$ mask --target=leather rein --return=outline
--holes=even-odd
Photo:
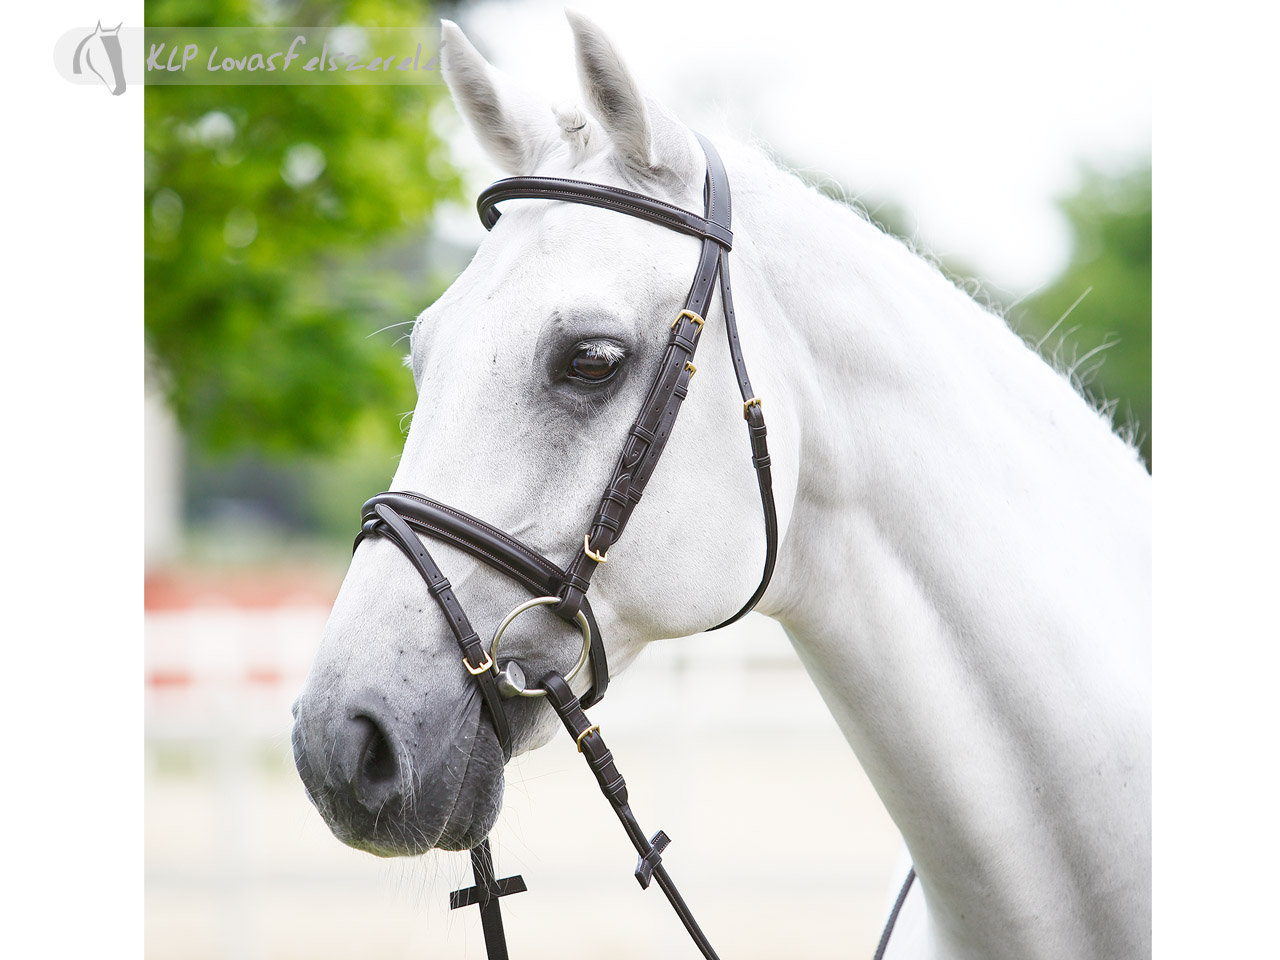
[[[634,874],[643,889],[655,878],[705,959],[719,960],[661,861],[669,839],[662,830],[647,837],[630,809],[627,787],[597,727],[583,711],[601,700],[610,681],[605,650],[587,595],[592,575],[621,536],[663,452],[696,369],[693,360],[715,289],[719,286],[730,353],[740,393],[764,516],[766,547],[762,577],[753,594],[735,614],[710,629],[724,627],[751,612],[768,587],[777,558],[778,534],[764,416],[747,372],[734,316],[728,258],[732,245],[730,192],[727,174],[713,145],[697,134],[707,160],[702,216],[644,195],[606,185],[547,177],[515,177],[496,182],[478,195],[477,208],[487,230],[499,222],[498,202],[521,199],[557,200],[593,206],[633,216],[702,240],[697,269],[683,308],[671,322],[662,361],[634,422],[593,518],[572,561],[563,569],[513,536],[465,512],[416,493],[395,490],[379,494],[364,504],[356,547],[367,537],[386,537],[411,561],[444,615],[462,653],[462,664],[474,679],[506,761],[512,756],[511,729],[501,701],[513,696],[547,697],[582,754],[640,856]],[[504,618],[486,649],[421,537],[425,536],[456,547],[522,585],[532,596]],[[535,606],[546,606],[582,631],[583,649],[577,664],[564,676],[553,669],[530,687],[518,662],[498,659],[502,634],[516,617]],[[479,905],[489,960],[506,960],[507,952],[498,898],[527,889],[521,876],[497,879],[487,836],[470,852],[476,885],[450,894],[451,908]],[[580,699],[573,694],[568,682],[589,664],[591,687]]]

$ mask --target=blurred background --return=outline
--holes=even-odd
[[[442,86],[147,87],[146,98],[146,936],[150,958],[483,957],[476,911],[448,912],[446,892],[468,883],[466,857],[446,854],[390,864],[341,846],[310,807],[291,765],[288,716],[344,571],[360,503],[388,485],[415,400],[402,362],[409,322],[463,269],[483,232],[471,206],[476,190],[498,176],[463,130]],[[833,6],[809,0],[780,5],[583,2],[574,5],[608,29],[646,89],[708,135],[751,139],[837,201],[852,204],[926,254],[1069,376],[1153,462],[1150,387],[1151,167],[1147,41],[1140,4],[1083,2],[1061,7],[993,2]],[[674,837],[668,862],[725,957],[870,956],[885,915],[898,849],[896,833],[779,629],[753,616],[731,631],[651,648],[592,716],[607,727],[644,825]],[[574,751],[559,743],[514,763],[495,847],[500,870],[524,873],[532,891],[503,902],[515,957],[559,955],[686,956],[693,950],[659,896],[635,889],[630,849]],[[577,98],[569,32],[558,3],[530,0],[469,3],[151,0],[148,25],[416,25],[454,18],[492,61],[555,103]],[[702,734],[695,752],[684,735],[695,724]]]

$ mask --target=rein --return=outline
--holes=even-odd
[[[672,320],[661,364],[626,438],[620,456],[576,555],[564,569],[511,535],[471,515],[417,493],[389,490],[364,503],[356,548],[366,537],[385,537],[395,544],[414,566],[443,613],[462,653],[462,664],[475,681],[506,761],[512,753],[511,729],[501,701],[512,696],[545,697],[563,722],[637,851],[636,879],[644,889],[655,879],[704,957],[719,960],[661,861],[670,840],[663,830],[647,837],[630,809],[627,785],[601,735],[583,711],[602,699],[610,680],[605,650],[587,596],[592,576],[622,534],[665,448],[697,367],[692,363],[715,288],[719,286],[730,353],[741,396],[764,518],[766,547],[762,576],[754,592],[734,615],[709,629],[717,629],[739,620],[754,608],[768,587],[777,558],[778,534],[762,400],[754,394],[742,352],[733,308],[728,258],[732,245],[730,192],[727,174],[714,147],[698,134],[707,162],[702,216],[641,194],[600,184],[544,177],[515,177],[496,182],[481,193],[476,204],[484,226],[491,230],[501,218],[497,203],[520,199],[556,200],[595,206],[645,220],[703,240],[698,265],[682,310]],[[523,586],[534,598],[515,607],[498,626],[487,650],[420,536],[424,535],[462,550]],[[498,660],[502,634],[521,612],[544,605],[583,632],[582,654],[566,676],[552,670],[529,687],[519,662]],[[487,836],[470,852],[476,885],[451,893],[450,908],[479,905],[489,960],[507,960],[499,898],[527,889],[521,876],[497,879]],[[568,684],[584,666],[590,666],[591,686],[580,700]],[[898,910],[894,911],[877,957],[881,955]]]

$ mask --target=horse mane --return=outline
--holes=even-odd
[[[1025,344],[1042,362],[1068,382],[1072,389],[1130,450],[1135,458],[1141,459],[1139,445],[1144,435],[1131,409],[1127,409],[1124,421],[1117,422],[1120,400],[1108,397],[1093,382],[1105,361],[1107,352],[1120,342],[1109,334],[1101,344],[1083,352],[1071,338],[1075,328],[1059,331],[1068,316],[1083,301],[1092,288],[1088,288],[1044,334],[1034,337],[1020,328],[1012,312],[1023,298],[1006,303],[997,297],[982,278],[955,273],[915,234],[907,236],[894,231],[876,219],[859,194],[852,193],[833,174],[791,164],[765,142],[754,138],[750,142],[728,143],[736,161],[745,161],[769,181],[786,184],[820,209],[838,211],[888,240],[915,263],[917,273],[929,276],[935,285],[940,281],[998,321]],[[1056,332],[1058,337],[1046,348]]]

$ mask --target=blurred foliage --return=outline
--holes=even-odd
[[[358,520],[360,503],[387,487],[397,464],[404,436],[388,441],[378,425],[359,420],[343,447],[319,453],[299,452],[285,459],[247,452],[231,457],[188,449],[184,474],[187,520],[190,532],[186,545],[186,560],[233,564],[262,560],[281,560],[302,552],[314,560],[346,561]]]
[[[1152,217],[1150,160],[1121,174],[1084,168],[1079,188],[1058,203],[1071,224],[1074,240],[1071,261],[1061,277],[1020,304],[1025,316],[1015,314],[1024,335],[1036,343],[1043,354],[1068,374],[1079,389],[1105,409],[1112,410],[1118,430],[1136,442],[1149,469],[1152,463],[1151,338]]]
[[[150,366],[190,442],[201,452],[240,450],[279,455],[339,447],[373,431],[387,450],[400,444],[399,414],[413,407],[412,383],[403,371],[396,335],[371,333],[411,319],[440,291],[427,289],[423,247],[429,216],[439,200],[460,197],[460,182],[441,139],[429,128],[428,113],[446,95],[442,85],[319,84],[267,86],[148,86],[145,91],[145,327]],[[345,0],[253,3],[248,0],[147,0],[146,23],[159,26],[246,26],[265,24],[416,26],[432,20],[428,6],[415,0]]]

